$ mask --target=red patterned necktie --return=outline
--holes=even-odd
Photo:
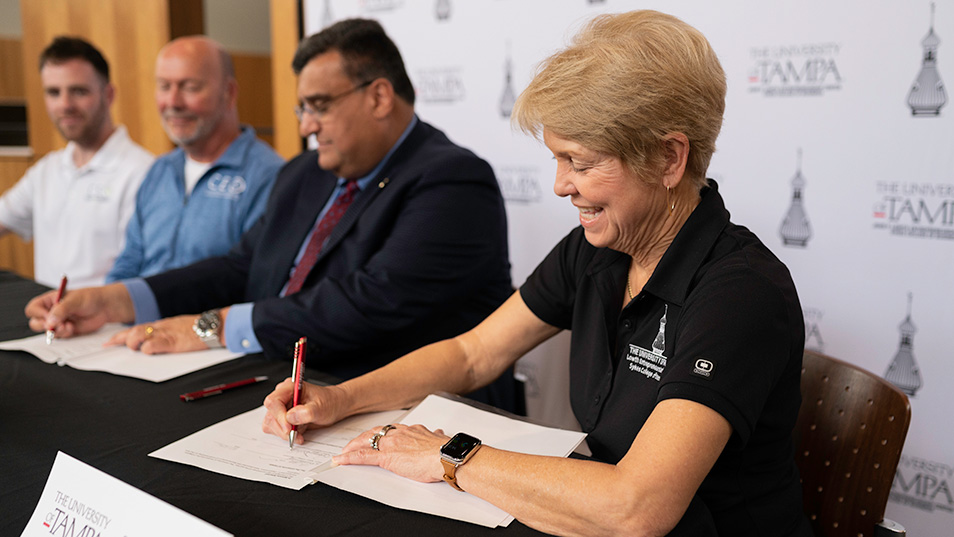
[[[330,234],[353,201],[358,189],[356,181],[347,181],[345,190],[339,195],[318,223],[312,233],[303,255],[293,272],[284,295],[287,296],[300,291],[307,276],[313,267],[324,244]]]

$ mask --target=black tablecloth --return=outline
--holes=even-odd
[[[261,355],[248,356],[158,384],[142,380],[51,365],[23,352],[0,352],[0,537],[21,534],[39,499],[58,450],[64,452],[96,468],[238,536],[307,535],[426,535],[465,536],[491,535],[520,536],[541,534],[515,521],[509,528],[490,529],[429,515],[395,509],[320,483],[295,491],[268,484],[228,477],[189,466],[148,457],[149,453],[198,430],[258,406],[275,385],[289,375],[290,364],[265,360]],[[0,341],[31,335],[22,312],[27,301],[46,288],[0,271]],[[212,385],[267,374],[269,381],[187,404],[179,400],[178,395]],[[320,372],[307,370],[306,378],[326,379]]]

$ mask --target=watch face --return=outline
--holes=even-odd
[[[464,433],[458,433],[442,447],[441,452],[444,456],[458,461],[462,460],[477,446],[481,443],[479,439]]]

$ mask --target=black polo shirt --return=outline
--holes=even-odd
[[[800,405],[800,371],[804,340],[803,316],[793,282],[787,268],[748,229],[731,223],[715,182],[710,180],[701,200],[660,261],[643,290],[623,309],[630,256],[609,249],[592,247],[585,239],[582,227],[574,230],[555,247],[521,288],[521,296],[533,313],[546,323],[572,331],[570,365],[571,405],[596,459],[615,464],[626,454],[639,430],[659,401],[672,398],[691,400],[710,407],[727,419],[734,430],[731,439],[699,490],[723,535],[810,535],[801,507],[801,490],[794,461],[791,435]]]

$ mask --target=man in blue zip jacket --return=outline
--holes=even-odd
[[[256,138],[254,129],[240,126],[236,107],[238,88],[231,59],[218,43],[204,36],[191,36],[173,40],[160,51],[156,65],[156,100],[163,127],[178,148],[158,158],[145,177],[137,195],[135,212],[127,227],[125,247],[107,276],[107,283],[129,278],[149,276],[227,252],[262,214],[277,172],[284,161],[272,149]]]

